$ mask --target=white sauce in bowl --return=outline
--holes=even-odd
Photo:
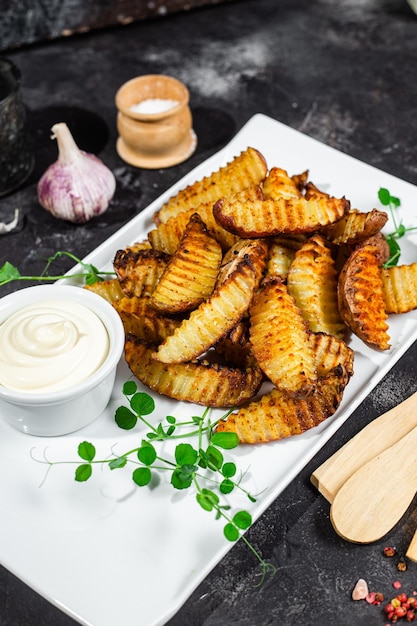
[[[105,360],[109,350],[109,338],[106,328],[98,316],[86,306],[65,299],[38,302],[23,308],[13,314],[0,325],[0,385],[12,390],[25,392],[46,393],[58,391],[78,384],[93,374]]]

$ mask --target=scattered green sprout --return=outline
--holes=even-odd
[[[233,461],[225,460],[223,451],[237,448],[238,438],[235,433],[215,433],[214,429],[219,420],[212,423],[209,418],[209,409],[205,408],[201,416],[194,416],[180,423],[174,416],[169,415],[157,425],[153,425],[148,418],[155,410],[155,402],[149,394],[139,391],[136,381],[130,380],[124,383],[122,390],[129,406],[119,406],[115,413],[115,420],[120,429],[131,430],[140,422],[146,427],[147,433],[138,446],[116,455],[113,451],[110,457],[103,459],[96,459],[96,448],[91,442],[83,441],[78,446],[77,452],[80,460],[51,462],[45,456],[40,462],[48,464],[47,474],[54,465],[66,463],[76,464],[75,481],[84,482],[90,479],[95,465],[106,466],[111,470],[121,469],[131,464],[133,468],[131,478],[138,487],[145,487],[151,483],[153,476],[163,472],[169,472],[171,486],[178,490],[193,488],[197,504],[206,512],[214,512],[216,520],[223,520],[223,535],[231,542],[241,539],[257,559],[261,567],[260,586],[268,574],[274,575],[276,568],[272,563],[266,562],[246,537],[244,533],[252,524],[252,515],[246,510],[231,511],[230,505],[221,498],[238,489],[253,504],[257,499],[241,485],[244,474],[238,474],[236,465]],[[172,458],[160,456],[157,445],[168,440],[178,440]],[[226,417],[230,412],[218,419]],[[195,444],[189,443],[190,438]]]
[[[112,275],[114,276],[114,272],[104,272],[98,269],[93,265],[84,262],[70,252],[64,251],[58,251],[47,259],[46,265],[41,275],[37,276],[22,275],[17,267],[6,261],[0,269],[0,287],[14,281],[54,281],[68,277],[65,275],[53,275],[49,273],[50,267],[58,258],[65,256],[82,266],[83,271],[71,274],[71,278],[83,278],[88,286],[98,282],[102,282],[107,276]]]
[[[401,253],[401,249],[398,240],[402,238],[406,233],[413,230],[417,230],[417,227],[412,227],[406,228],[402,222],[397,222],[395,209],[401,206],[401,202],[398,197],[392,196],[388,189],[384,188],[380,188],[378,192],[378,197],[381,204],[389,208],[390,214],[394,227],[394,231],[385,236],[390,249],[390,255],[384,266],[384,268],[392,267],[397,265],[399,261]]]

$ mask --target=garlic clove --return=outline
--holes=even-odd
[[[116,180],[110,169],[96,156],[79,149],[72,136],[68,127],[65,123],[57,123],[52,128],[53,134],[52,138],[56,138],[58,146],[58,156],[57,161],[48,167],[38,183],[37,190],[39,203],[55,217],[75,223],[84,223],[94,217],[104,213],[107,209],[116,189]]]
[[[367,595],[368,595],[369,591],[367,583],[364,579],[359,579],[356,584],[352,592],[352,599],[357,601],[358,600],[366,599]]]
[[[12,221],[8,222],[9,223],[0,222],[0,235],[6,234],[10,232],[16,228],[19,220],[19,210],[20,209],[16,208],[14,213],[14,217]]]

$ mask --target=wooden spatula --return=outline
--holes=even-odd
[[[397,406],[375,419],[314,471],[311,477],[312,483],[331,504],[337,492],[350,476],[364,464],[398,441],[405,435],[417,426],[417,391]]]
[[[408,508],[417,490],[417,426],[394,444],[367,462],[352,474],[340,488],[335,495],[330,510],[331,521],[337,533],[349,541],[360,543],[371,543],[381,538],[391,530]]]

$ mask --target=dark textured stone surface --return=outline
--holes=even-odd
[[[254,113],[263,112],[324,142],[406,180],[417,184],[415,106],[417,95],[416,18],[404,0],[315,0],[241,0],[170,17],[59,41],[13,52],[10,56],[22,70],[25,99],[37,150],[37,164],[30,180],[20,191],[0,200],[0,221],[10,219],[17,205],[23,214],[18,232],[0,238],[0,265],[7,259],[18,265],[23,272],[40,272],[44,259],[58,249],[72,250],[83,257],[194,166],[221,148]],[[288,626],[295,625],[378,626],[386,622],[381,608],[362,602],[353,603],[350,595],[357,578],[364,577],[372,589],[393,597],[392,581],[399,578],[408,594],[417,588],[416,565],[411,562],[406,573],[397,572],[395,560],[383,558],[381,551],[386,542],[404,552],[417,524],[414,507],[384,541],[367,546],[348,544],[335,535],[329,520],[329,506],[308,482],[311,472],[369,421],[417,389],[417,346],[413,346],[338,432],[252,527],[247,537],[278,567],[277,575],[260,588],[254,588],[258,565],[242,542],[237,543],[170,622],[170,626]],[[116,137],[114,95],[119,85],[136,74],[161,71],[178,77],[188,84],[199,145],[190,161],[165,171],[134,170],[119,159],[114,148]],[[48,139],[51,122],[71,120],[82,148],[94,151],[113,169],[118,181],[118,190],[109,212],[81,227],[57,221],[37,205],[35,183],[48,163],[55,159],[55,145]],[[0,573],[0,625],[5,626],[51,625],[71,626],[74,622],[3,569]],[[17,288],[3,287],[2,294]]]
[[[223,2],[232,2],[238,0],[119,0],[115,2],[111,0],[24,0],[17,2],[6,0],[0,0],[0,51],[11,49],[35,43],[112,26],[129,24],[136,21],[154,18],[160,18],[173,13],[187,11],[208,5],[213,5]]]

